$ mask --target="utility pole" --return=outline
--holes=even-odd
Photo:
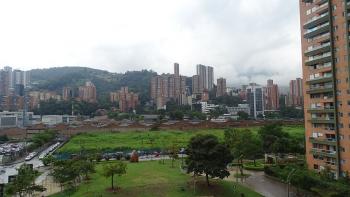
[[[287,196],[290,197],[290,182],[292,177],[296,171],[296,169],[292,169],[292,170],[289,174],[287,178]]]
[[[25,130],[26,134],[25,135],[25,147],[26,155],[28,154],[27,143],[28,132],[27,127],[27,119],[28,103],[28,97],[27,92],[28,94],[28,90],[27,83],[24,87],[23,98],[24,103],[22,115],[22,126]]]

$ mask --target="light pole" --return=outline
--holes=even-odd
[[[290,189],[290,182],[292,177],[296,171],[296,169],[292,169],[292,170],[289,174],[287,178],[287,196],[289,197],[290,195],[290,191],[289,193]]]

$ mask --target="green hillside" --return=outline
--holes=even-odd
[[[54,67],[56,68],[42,69],[35,69],[31,70],[31,78],[33,85],[33,90],[45,90],[54,91],[61,94],[63,86],[69,86],[75,88],[83,84],[87,81],[91,81],[95,84],[97,91],[98,99],[103,99],[107,97],[109,92],[117,90],[123,86],[129,86],[129,90],[139,93],[141,98],[141,101],[145,101],[149,99],[149,95],[148,90],[151,77],[157,74],[151,70],[133,71],[129,71],[123,74],[121,73],[112,73],[107,71],[95,69],[84,67]]]

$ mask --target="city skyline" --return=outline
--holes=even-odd
[[[33,68],[43,68],[65,66],[84,66],[94,68],[100,68],[113,72],[123,72],[130,70],[152,69],[162,73],[171,73],[171,69],[166,66],[178,61],[183,67],[182,72],[189,76],[195,74],[191,66],[199,64],[209,65],[216,68],[216,77],[225,77],[228,84],[256,82],[263,84],[267,78],[272,78],[279,84],[287,85],[289,81],[286,76],[293,78],[301,76],[300,62],[300,39],[298,17],[298,3],[278,0],[265,2],[249,0],[232,2],[226,1],[213,3],[209,1],[172,1],[165,3],[161,1],[152,1],[147,3],[132,1],[127,3],[93,2],[73,2],[68,9],[65,1],[53,4],[40,1],[36,1],[24,6],[29,9],[19,9],[11,2],[2,2],[0,7],[1,15],[12,20],[0,21],[3,28],[7,30],[0,33],[1,47],[0,66],[10,66],[16,69],[27,70]],[[260,30],[250,31],[245,30],[254,26],[258,26]],[[82,4],[84,9],[79,9],[79,17],[75,12]],[[57,11],[67,13],[61,18]],[[239,16],[245,17],[244,21],[238,20]],[[129,14],[122,10],[132,10]],[[272,35],[271,31],[280,33]],[[277,22],[274,18],[280,18]],[[14,21],[17,25],[11,25]],[[118,17],[122,15],[127,17]]]

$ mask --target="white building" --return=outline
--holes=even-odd
[[[246,90],[247,92],[247,101],[250,107],[250,115],[256,118],[260,115],[264,116],[264,103],[265,105],[264,98],[264,91],[263,87],[258,85],[254,83],[249,84],[249,85]]]
[[[250,114],[250,109],[249,104],[238,104],[238,106],[236,107],[227,107],[227,109],[230,115],[237,115],[237,113],[241,111],[247,113],[249,116]]]
[[[42,122],[43,124],[51,126],[54,125],[58,124],[63,123],[63,116],[61,115],[46,115],[42,116]]]
[[[76,121],[77,116],[65,115],[43,115],[42,118],[42,122],[43,124],[51,126],[63,123],[65,123],[69,124],[71,122]]]
[[[209,104],[206,102],[200,102],[201,106],[201,109],[202,113],[208,114],[208,112],[209,114],[211,110],[215,110],[213,109],[220,107],[217,105],[213,104]]]
[[[0,112],[0,128],[5,128],[22,127],[23,125],[23,112],[21,111],[13,112],[3,111],[5,112]],[[33,112],[27,112],[26,115],[26,123],[27,125],[31,125],[32,123]]]

